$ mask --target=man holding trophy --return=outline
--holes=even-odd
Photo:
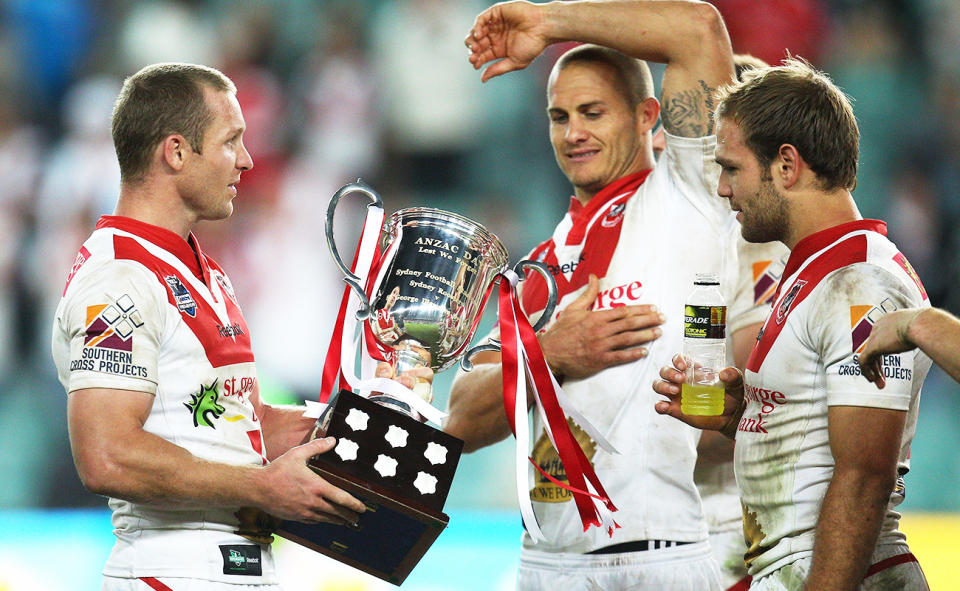
[[[718,567],[707,542],[707,530],[693,475],[699,431],[670,425],[652,412],[657,397],[651,387],[660,366],[679,347],[683,331],[683,302],[697,272],[717,272],[728,291],[737,284],[736,221],[726,203],[715,195],[719,171],[714,162],[713,92],[735,78],[730,42],[718,11],[700,2],[510,2],[495,5],[478,16],[466,40],[474,68],[484,67],[482,81],[526,67],[553,42],[587,42],[563,54],[551,70],[547,91],[550,137],[558,165],[575,189],[569,211],[550,239],[534,249],[529,258],[547,263],[557,282],[559,305],[539,339],[544,354],[569,399],[620,453],[608,453],[575,423],[571,426],[618,509],[616,530],[581,529],[540,415],[533,413],[533,459],[541,474],[534,473],[530,496],[545,540],[538,543],[526,532],[518,576],[518,589],[663,589],[696,591],[721,588]],[[510,434],[501,406],[501,357],[493,351],[476,355],[474,372],[458,374],[452,388],[445,430],[464,440],[467,452],[495,442]],[[544,284],[535,277],[522,284],[523,309],[533,312],[545,307]],[[765,311],[747,310],[739,318],[731,314],[731,328],[741,339],[753,336],[747,326],[763,320]],[[654,98],[651,75],[644,59],[666,63],[660,103]],[[651,147],[651,131],[660,115],[666,134],[666,148],[657,163]]]
[[[104,571],[104,590],[233,589],[254,585],[263,590],[278,589],[266,514],[297,522],[351,525],[357,522],[366,505],[308,469],[307,460],[334,448],[332,437],[305,442],[316,421],[303,417],[303,408],[276,408],[261,401],[249,333],[230,283],[222,269],[204,254],[191,230],[197,221],[228,218],[242,173],[254,165],[243,144],[244,121],[233,83],[215,69],[187,64],[159,64],[147,67],[126,80],[113,110],[113,136],[123,180],[115,215],[103,217],[76,257],[55,316],[52,354],[68,396],[68,422],[75,465],[86,488],[109,498],[117,540]],[[428,367],[417,374],[421,379],[433,379]],[[412,388],[415,378],[406,375],[399,380]]]

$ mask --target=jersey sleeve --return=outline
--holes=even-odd
[[[911,398],[915,355],[913,351],[883,356],[882,361],[887,386],[882,390],[862,376],[857,357],[875,322],[884,315],[893,311],[918,305],[912,296],[910,288],[888,271],[878,266],[867,263],[860,263],[840,269],[825,280],[806,328],[819,352],[824,365],[828,406],[842,405],[871,407],[907,411]]]
[[[74,280],[58,311],[54,338],[62,343],[67,359],[57,359],[58,372],[67,392],[89,388],[104,388],[140,391],[155,394],[157,389],[159,344],[163,334],[164,293],[154,277],[135,263],[124,261],[111,261]]]
[[[728,305],[728,331],[732,334],[747,326],[765,321],[771,309],[771,303],[790,252],[782,242],[750,243],[743,239],[739,231],[739,224],[736,224],[735,235],[737,265],[733,296]]]
[[[731,211],[728,201],[718,196],[717,191],[720,169],[715,160],[716,139],[714,135],[697,138],[680,137],[665,133],[666,147],[657,166],[667,166],[675,184],[681,195],[686,199],[699,211],[719,227],[724,226]]]

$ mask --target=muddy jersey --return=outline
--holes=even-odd
[[[250,398],[258,389],[249,332],[228,278],[216,263],[204,255],[192,234],[189,243],[170,231],[127,218],[105,215],[79,251],[56,313],[53,332],[53,354],[60,380],[67,392],[91,388],[138,391],[153,395],[154,401],[143,428],[203,459],[237,465],[262,465],[267,463],[260,424]],[[109,499],[117,541],[103,573],[119,577],[167,576],[250,584],[277,582],[269,546],[260,546],[234,534],[237,508],[187,509]]]
[[[903,475],[909,468],[909,448],[915,429],[921,384],[930,366],[930,359],[919,350],[882,357],[886,386],[882,391],[861,376],[856,357],[876,321],[885,314],[901,308],[930,306],[923,287],[907,260],[885,236],[886,224],[868,219],[841,225],[809,236],[795,246],[788,261],[773,308],[747,364],[745,375],[746,407],[736,433],[735,467],[744,507],[744,529],[749,545],[746,557],[751,574],[758,578],[800,558],[811,556],[820,507],[832,476],[834,463],[828,439],[828,408],[837,405],[881,408],[906,411],[907,419],[902,439],[899,469],[901,477],[891,496],[879,543],[903,542],[895,509],[904,497]]]
[[[650,355],[631,364],[611,367],[585,379],[565,379],[562,386],[570,401],[621,453],[611,455],[596,446],[576,423],[570,426],[619,511],[613,515],[620,526],[611,537],[599,527],[584,532],[570,493],[535,471],[531,473],[530,494],[546,541],[533,545],[527,537],[524,544],[541,551],[582,553],[613,544],[636,540],[703,541],[707,536],[700,500],[692,478],[699,432],[681,422],[655,413],[654,406],[659,397],[650,386],[660,371],[682,347],[684,300],[692,288],[696,273],[718,272],[730,302],[736,273],[736,245],[730,238],[735,220],[727,202],[715,194],[718,170],[714,161],[715,137],[685,138],[667,136],[667,146],[655,168],[617,180],[593,197],[585,207],[575,200],[549,240],[536,248],[529,257],[546,263],[557,282],[560,300],[555,317],[585,290],[591,273],[599,278],[599,293],[593,307],[596,311],[625,305],[654,304],[668,317],[661,337],[646,345]],[[563,482],[567,480],[538,413],[533,413],[533,459],[544,471]],[[532,275],[521,284],[521,299],[525,310],[542,310],[545,300],[545,285],[538,276]]]

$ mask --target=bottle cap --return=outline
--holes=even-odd
[[[718,273],[696,273],[694,284],[697,285],[719,285],[719,277]]]

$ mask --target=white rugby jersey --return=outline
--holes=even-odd
[[[584,206],[572,199],[570,210],[548,241],[532,251],[530,258],[547,263],[557,281],[560,298],[557,315],[584,291],[591,273],[601,279],[594,310],[637,304],[655,304],[667,317],[662,336],[648,345],[649,356],[634,363],[610,368],[586,379],[565,379],[563,389],[579,411],[608,438],[621,454],[613,456],[598,448],[577,425],[570,425],[619,511],[613,515],[620,526],[611,537],[599,527],[584,532],[570,493],[532,471],[530,489],[537,517],[547,541],[534,545],[525,535],[524,545],[543,551],[582,553],[621,542],[650,539],[702,542],[707,536],[700,499],[692,477],[699,431],[653,410],[659,397],[651,388],[660,368],[682,349],[684,301],[698,272],[718,272],[729,303],[732,299],[737,267],[736,243],[731,239],[736,221],[726,201],[715,194],[719,170],[714,161],[715,137],[683,138],[667,135],[667,146],[656,167],[612,183]],[[539,414],[533,413],[535,441],[531,457],[548,473],[566,483],[566,476],[544,430]],[[541,310],[545,301],[545,284],[537,275],[521,283],[524,310]]]
[[[736,474],[744,506],[744,531],[750,545],[746,557],[751,575],[762,576],[795,560],[812,555],[815,529],[834,465],[828,438],[828,406],[841,405],[871,407],[907,411],[907,420],[902,439],[899,469],[901,477],[908,470],[910,442],[914,436],[921,384],[930,366],[930,359],[919,350],[882,357],[886,386],[882,391],[861,376],[856,356],[876,320],[895,309],[930,306],[925,291],[907,260],[885,236],[884,222],[863,220],[837,226],[804,238],[792,251],[773,308],[747,364],[745,375],[746,407],[736,435],[735,458]],[[903,541],[903,535],[897,530],[899,515],[894,509],[904,497],[902,478],[892,494],[879,541]]]
[[[191,244],[170,231],[128,218],[105,215],[78,253],[56,313],[53,331],[53,354],[60,380],[67,392],[93,387],[148,392],[156,398],[143,428],[204,459],[239,465],[267,464],[260,423],[250,399],[259,388],[248,329],[228,279],[219,266],[204,255],[192,234]],[[119,577],[169,576],[248,584],[276,583],[270,546],[255,544],[233,533],[239,527],[234,508],[192,510],[109,499],[117,540],[103,573]]]

